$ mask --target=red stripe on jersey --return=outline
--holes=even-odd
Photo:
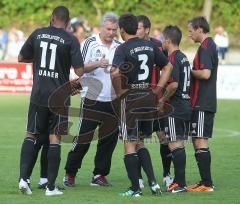
[[[205,49],[208,49],[208,38],[207,38],[202,42],[201,47]]]
[[[191,74],[190,81],[190,97],[192,108],[195,106],[198,96],[199,88],[199,80],[196,79],[192,77],[192,76]],[[193,64],[194,64],[195,71],[196,70],[200,69],[199,68],[199,57],[198,53],[200,49],[199,48],[195,56]]]
[[[158,82],[160,79],[160,67],[154,66],[152,72],[152,78],[151,80],[152,88],[155,88],[156,87]],[[163,50],[161,41],[160,41],[156,39],[151,37],[152,38],[147,39],[153,42],[159,49],[162,53]]]

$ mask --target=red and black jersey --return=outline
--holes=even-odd
[[[152,73],[152,88],[155,88],[160,78],[160,74],[161,68],[158,66],[154,65]],[[162,46],[162,42],[154,38],[150,37],[149,40],[155,44],[159,49],[166,57],[168,56],[166,52],[164,51]]]
[[[192,108],[195,109],[203,111],[216,112],[216,106],[217,102],[216,97],[216,85],[217,77],[218,59],[218,55],[216,45],[212,38],[208,36],[201,44],[197,52],[193,62],[193,70],[200,70],[207,69],[211,70],[211,75],[209,79],[207,80],[203,80],[195,79],[195,78],[191,76],[190,94],[191,100]]]
[[[177,82],[178,83],[178,87],[173,96],[169,99],[169,103],[173,106],[174,110],[172,114],[173,116],[187,121],[190,120],[191,112],[191,108],[189,92],[190,86],[190,65],[186,55],[179,50],[175,50],[170,56],[169,54],[169,61],[173,64],[173,68],[169,82],[169,83],[173,82]]]

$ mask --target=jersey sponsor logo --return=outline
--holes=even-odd
[[[145,89],[149,88],[149,83],[147,83],[141,82],[143,83],[135,84],[131,84],[131,89]]]

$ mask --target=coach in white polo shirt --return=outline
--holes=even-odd
[[[84,69],[83,90],[81,93],[82,98],[80,115],[79,136],[74,140],[72,150],[69,152],[65,168],[66,172],[64,179],[64,185],[70,187],[74,186],[75,182],[75,177],[81,166],[82,161],[90,146],[90,142],[92,141],[95,130],[98,128],[98,138],[97,151],[95,157],[95,166],[91,183],[94,186],[111,186],[111,185],[106,178],[110,171],[112,154],[116,145],[118,137],[118,121],[116,116],[112,107],[112,102],[116,97],[110,78],[110,70],[114,54],[116,49],[120,43],[114,39],[117,35],[118,17],[112,13],[106,13],[102,19],[100,31],[99,35],[87,38],[84,42],[82,48],[82,54],[84,62]]]

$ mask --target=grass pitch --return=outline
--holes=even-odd
[[[0,203],[4,204],[51,203],[59,204],[64,203],[73,204],[78,203],[101,203],[108,204],[137,203],[144,203],[191,204],[240,204],[239,184],[240,180],[240,127],[239,123],[240,119],[240,101],[234,101],[222,100],[218,101],[218,111],[215,122],[213,139],[209,140],[212,154],[212,170],[213,178],[216,189],[214,193],[187,193],[176,195],[165,193],[160,197],[155,197],[151,195],[150,191],[146,186],[142,193],[145,195],[140,198],[123,198],[118,196],[118,193],[126,189],[129,185],[129,181],[127,177],[123,161],[123,145],[120,140],[118,144],[113,156],[111,172],[108,178],[114,186],[110,188],[90,187],[91,176],[92,178],[93,163],[96,147],[96,142],[93,142],[90,149],[83,162],[82,168],[79,172],[76,181],[76,187],[65,190],[63,196],[55,197],[46,197],[43,190],[37,190],[37,184],[39,177],[39,161],[36,165],[31,180],[31,186],[34,194],[30,196],[23,196],[18,191],[19,161],[20,148],[25,134],[25,130],[29,100],[29,95],[0,95],[0,156]],[[190,141],[186,143],[187,157],[187,161],[186,176],[188,184],[192,184],[199,180],[199,176],[195,160],[192,146]],[[156,176],[160,184],[162,184],[162,170],[159,152],[159,144],[155,142],[147,144],[151,153]],[[64,167],[67,154],[72,144],[62,143],[62,160],[57,183],[61,185],[64,174]],[[71,130],[74,134],[77,124],[77,118],[73,118],[74,125]],[[73,101],[74,106],[78,108],[79,97],[75,97]]]

